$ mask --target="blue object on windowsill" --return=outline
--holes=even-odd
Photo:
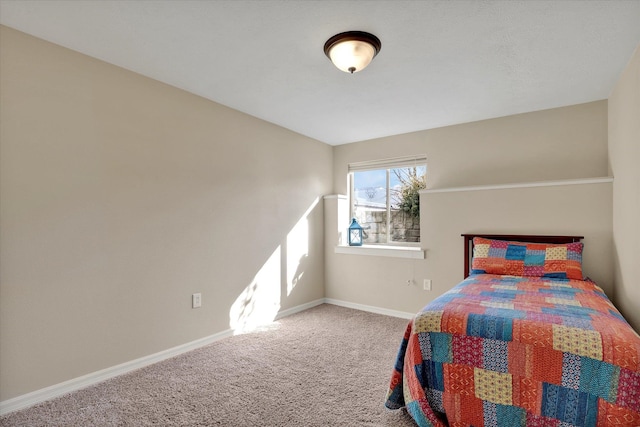
[[[357,221],[356,218],[352,218],[351,224],[348,229],[349,233],[348,234],[348,244],[351,246],[362,246],[363,242],[363,229]]]

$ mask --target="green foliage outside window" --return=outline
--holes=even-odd
[[[401,210],[413,217],[417,218],[420,216],[419,195],[419,191],[426,188],[426,173],[419,174],[418,167],[412,168],[405,168],[393,169],[393,172],[400,182],[401,186],[399,190],[394,190],[394,199],[397,209]]]

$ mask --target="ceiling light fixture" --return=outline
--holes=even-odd
[[[324,52],[338,69],[352,74],[365,68],[379,52],[381,48],[381,42],[377,37],[370,33],[359,31],[350,31],[335,35],[328,40],[324,46]]]

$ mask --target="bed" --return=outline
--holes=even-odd
[[[385,404],[388,409],[405,408],[419,426],[558,426],[640,426],[640,338],[597,285],[582,274],[582,236],[477,235],[467,234],[465,238],[465,280],[427,305],[408,324],[397,356]]]

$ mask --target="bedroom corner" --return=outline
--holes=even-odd
[[[278,318],[284,313],[289,313],[299,307],[306,307],[320,303],[324,296],[324,287],[319,285],[324,283],[322,237],[317,231],[324,229],[322,198],[316,198],[287,234],[285,239],[278,245],[258,271],[247,286],[233,303],[229,312],[229,325],[235,335],[270,326]]]

